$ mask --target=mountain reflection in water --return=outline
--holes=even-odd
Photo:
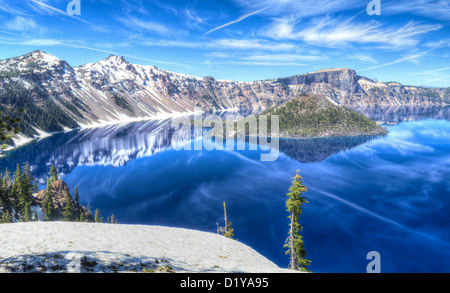
[[[6,152],[6,156],[0,160],[0,170],[7,168],[11,171],[15,170],[17,163],[29,162],[33,174],[42,185],[46,182],[50,165],[55,165],[61,176],[69,173],[78,166],[100,165],[117,167],[124,166],[129,162],[133,160],[154,155],[160,152],[172,149],[172,135],[174,131],[169,120],[163,121],[147,121],[108,126],[100,128],[93,128],[54,134],[53,136],[33,142],[10,152]],[[355,147],[376,138],[372,136],[361,136],[357,137],[344,137],[301,139],[289,139],[281,138],[279,144],[279,150],[297,161],[306,163],[319,162],[336,154]]]

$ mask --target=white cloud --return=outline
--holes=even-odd
[[[259,39],[221,39],[213,41],[214,47],[224,47],[234,49],[257,50],[264,50],[275,51],[290,50],[296,47],[292,44],[288,43],[274,42],[267,41]]]
[[[276,39],[283,39],[300,40],[311,44],[329,47],[343,46],[352,43],[362,44],[367,43],[378,44],[390,47],[399,48],[412,47],[417,45],[419,41],[418,37],[429,32],[441,29],[443,27],[438,24],[422,24],[411,21],[400,27],[385,27],[380,22],[372,21],[365,23],[357,23],[350,20],[343,21],[336,18],[315,19],[310,24],[302,25],[302,29],[298,29],[298,21],[294,18],[285,17],[285,18],[276,19],[266,32],[266,36]]]
[[[423,57],[428,51],[424,52],[422,52],[417,54],[409,55],[399,58],[396,59],[390,62],[389,62],[374,66],[359,70],[359,71],[363,71],[375,69],[388,66],[393,65],[400,63],[407,62],[405,61],[411,62],[415,64],[418,64],[419,62],[419,58]]]
[[[89,46],[83,45],[84,42],[80,42],[73,40],[68,40],[44,38],[32,38],[5,32],[9,35],[16,36],[20,38],[4,38],[0,37],[0,43],[5,44],[17,45],[22,46],[59,46],[76,48],[85,50],[94,51],[121,56],[127,57],[133,59],[144,61],[152,63],[156,63],[170,65],[185,66],[185,64],[167,61],[154,60],[133,55],[125,54],[118,52],[109,50],[104,48],[100,48]]]
[[[260,55],[253,55],[241,58],[245,60],[256,61],[286,62],[305,61],[319,61],[329,59],[325,56],[306,55],[294,54],[264,54]]]
[[[91,24],[87,21],[86,21],[83,19],[73,15],[68,15],[67,12],[60,9],[47,4],[41,1],[33,0],[29,0],[32,2],[39,5],[39,6],[34,7],[38,9],[38,10],[41,9],[44,11],[51,12],[55,12],[59,14],[73,18],[78,20],[87,24]]]
[[[419,72],[409,74],[406,76],[415,76],[432,75],[439,76],[443,75],[440,73],[444,71],[449,71],[450,73],[450,67],[443,67],[445,68],[433,69],[435,70],[430,70]]]
[[[349,59],[353,59],[358,60],[362,62],[371,63],[377,63],[377,61],[373,58],[369,56],[360,54],[354,54],[356,55],[352,55],[348,56]]]
[[[264,34],[269,37],[273,38],[274,39],[296,39],[298,34],[294,31],[297,24],[301,22],[292,16],[287,16],[289,17],[279,18],[275,19],[273,23]]]
[[[360,1],[362,0],[317,0],[313,1],[309,0],[235,0],[236,4],[247,10],[255,10],[265,8],[263,14],[270,16],[277,17],[281,15],[288,15],[293,16],[297,19],[333,14],[352,10],[365,12],[370,0]],[[447,0],[381,0],[381,7],[382,15],[391,15],[407,13],[428,17],[434,19],[447,21],[450,20],[450,2]]]
[[[281,15],[287,15],[292,16],[297,19],[327,14],[353,9],[364,9],[370,1],[350,0],[317,0],[313,1],[309,0],[235,0],[236,4],[244,8],[249,11],[252,11],[264,9],[265,10],[260,12],[265,15],[278,17]]]
[[[272,42],[261,39],[220,39],[207,42],[201,42],[177,40],[156,40],[150,39],[140,36],[130,36],[131,39],[142,45],[149,46],[172,47],[177,47],[195,49],[220,49],[251,50],[280,51],[286,51],[294,49],[296,46],[290,43],[282,42]]]
[[[264,66],[307,66],[315,63],[324,61],[330,59],[326,56],[307,55],[297,54],[277,54],[279,53],[271,54],[251,54],[251,52],[242,53],[230,53],[228,50],[226,53],[222,52],[213,52],[203,55],[207,58],[211,58],[215,60],[214,64],[241,65]]]
[[[237,58],[236,54],[232,54],[228,52],[210,52],[203,55],[207,58],[213,59],[218,58],[222,59]]]
[[[280,67],[289,66],[296,66],[294,67],[308,66],[309,64],[300,63],[296,62],[286,62],[266,61],[255,61],[235,60],[226,60],[228,61],[214,62],[216,64],[221,64],[237,66],[243,65],[258,66],[282,66]]]
[[[450,39],[445,39],[443,40],[427,42],[423,44],[424,47],[433,48],[438,49],[436,48],[441,48],[450,47]]]
[[[253,15],[260,13],[266,9],[264,8],[258,10],[244,15],[232,21],[220,26],[213,29],[205,33],[205,35],[209,34],[210,33],[220,29],[236,23],[241,21]]]
[[[439,83],[445,86],[441,86],[443,87],[448,87],[448,86],[450,83],[450,75],[439,75],[441,76],[431,79],[425,81],[426,84]]]
[[[11,21],[6,23],[5,27],[10,30],[17,31],[35,32],[39,33],[43,33],[47,30],[45,28],[39,25],[31,18],[27,17],[17,16]]]
[[[186,17],[187,21],[187,26],[192,28],[201,29],[201,25],[204,25],[205,21],[204,19],[198,16],[196,11],[193,9],[189,8],[185,8],[184,13]]]
[[[144,15],[148,15],[148,12],[142,0],[135,0],[131,1],[125,0],[121,0],[120,2],[122,10],[127,14],[134,14],[139,13]],[[160,4],[155,2],[155,5]],[[117,3],[117,0],[113,1]],[[162,8],[161,5],[160,8]]]
[[[450,2],[443,0],[438,1],[434,0],[397,0],[393,1],[387,1],[382,4],[383,9],[383,13],[390,14],[409,13],[417,15],[423,16],[434,19],[448,21],[450,20]]]
[[[13,7],[11,4],[10,6],[11,2],[10,0],[0,0],[0,11],[2,11],[16,16],[20,15],[24,16],[29,15],[29,13],[21,7]]]
[[[150,21],[145,21],[132,16],[128,16],[126,17],[116,17],[116,21],[117,20],[124,25],[132,29],[137,30],[142,30],[150,32],[153,32],[161,35],[165,35],[170,34],[171,30],[169,30],[169,28],[162,24],[156,22]]]
[[[51,46],[60,45],[64,45],[64,43],[59,40],[51,39],[29,39],[31,40],[26,40],[21,43],[21,45],[38,46]]]

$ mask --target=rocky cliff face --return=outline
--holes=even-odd
[[[334,69],[322,70],[311,73],[294,76],[286,78],[278,79],[278,81],[289,86],[304,86],[313,87],[318,84],[325,84],[329,85],[331,89],[350,93],[348,94],[353,94],[357,92],[359,88],[358,81],[358,77],[355,71],[347,68],[345,69]]]
[[[287,86],[295,92],[322,94],[326,96],[337,104],[349,106],[398,106],[402,105],[415,106],[445,105],[450,103],[450,88],[431,88],[407,86],[394,82],[383,83],[375,81],[371,79],[357,75],[355,71],[351,69],[346,68],[344,69],[328,69],[286,78],[277,79],[277,81]]]
[[[59,179],[51,184],[51,189],[53,196],[53,202],[55,209],[56,215],[56,219],[59,220],[63,218],[63,209],[65,205],[65,197],[68,192],[70,194],[67,184],[63,180]],[[90,222],[94,220],[90,211],[88,211],[86,207],[80,205],[79,203],[75,202],[74,211],[74,217],[79,220],[81,213],[83,213],[85,221]],[[46,189],[39,192],[34,199],[33,205],[41,206],[43,200],[45,196],[47,189]]]
[[[25,55],[0,61],[0,104],[3,110],[25,105],[29,117],[25,117],[22,128],[27,130],[26,135],[36,134],[41,130],[48,132],[79,126],[101,123],[153,117],[166,117],[170,115],[192,113],[195,107],[201,107],[203,111],[234,109],[260,111],[282,103],[302,93],[323,94],[335,104],[351,106],[398,105],[438,105],[450,103],[450,88],[435,89],[404,86],[397,83],[383,83],[359,76],[351,69],[330,69],[284,78],[263,81],[241,82],[218,80],[211,77],[198,77],[161,70],[154,66],[145,66],[129,63],[124,58],[112,55],[102,61],[77,67],[71,67],[68,63],[42,51],[35,51]]]

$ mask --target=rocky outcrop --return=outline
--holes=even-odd
[[[414,106],[419,106],[442,105],[450,104],[450,88],[431,88],[410,86],[406,86],[399,83],[393,82],[382,83],[368,78],[357,75],[355,71],[348,68],[342,69],[328,69],[286,78],[277,79],[277,81],[285,85],[295,92],[321,94],[325,95],[339,105],[354,106],[397,106],[401,105]]]
[[[317,84],[327,84],[332,88],[336,90],[346,92],[350,94],[353,94],[359,91],[358,77],[355,71],[351,69],[346,68],[344,69],[333,69],[321,70],[311,73],[299,75],[294,76],[286,78],[278,79],[278,82],[285,84],[289,86],[296,86],[303,85],[312,87]]]
[[[66,194],[70,192],[66,183],[61,179],[59,179],[51,184],[51,190],[53,197],[53,202],[55,209],[56,215],[55,220],[61,220],[63,217],[63,209],[66,203]],[[77,202],[74,202],[74,215],[75,219],[79,219],[82,213],[86,222],[91,222],[94,220],[91,212],[87,210],[87,208],[81,205]],[[45,196],[47,189],[43,189],[34,198],[33,205],[41,206]]]

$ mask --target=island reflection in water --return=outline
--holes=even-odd
[[[415,121],[426,119],[446,120],[450,122],[450,106],[426,106],[428,107],[420,106],[379,106],[375,107],[348,107],[379,123],[386,125],[395,125],[402,122]]]
[[[49,166],[55,165],[61,176],[69,173],[78,166],[90,166],[97,165],[117,167],[124,166],[132,160],[151,156],[164,151],[172,149],[172,136],[175,130],[172,126],[170,120],[162,121],[146,121],[95,128],[84,129],[55,134],[50,137],[36,141],[12,151],[6,152],[6,156],[0,160],[0,170],[8,169],[14,171],[17,163],[29,162],[33,174],[40,184],[45,185],[48,175]],[[357,136],[353,137],[318,138],[306,139],[293,139],[279,138],[279,151],[300,162],[305,163],[319,162],[336,154],[355,147],[376,138],[376,136]],[[192,140],[199,139],[194,137],[194,132],[191,132]],[[180,147],[187,143],[181,142]],[[246,150],[250,149],[246,144]]]

